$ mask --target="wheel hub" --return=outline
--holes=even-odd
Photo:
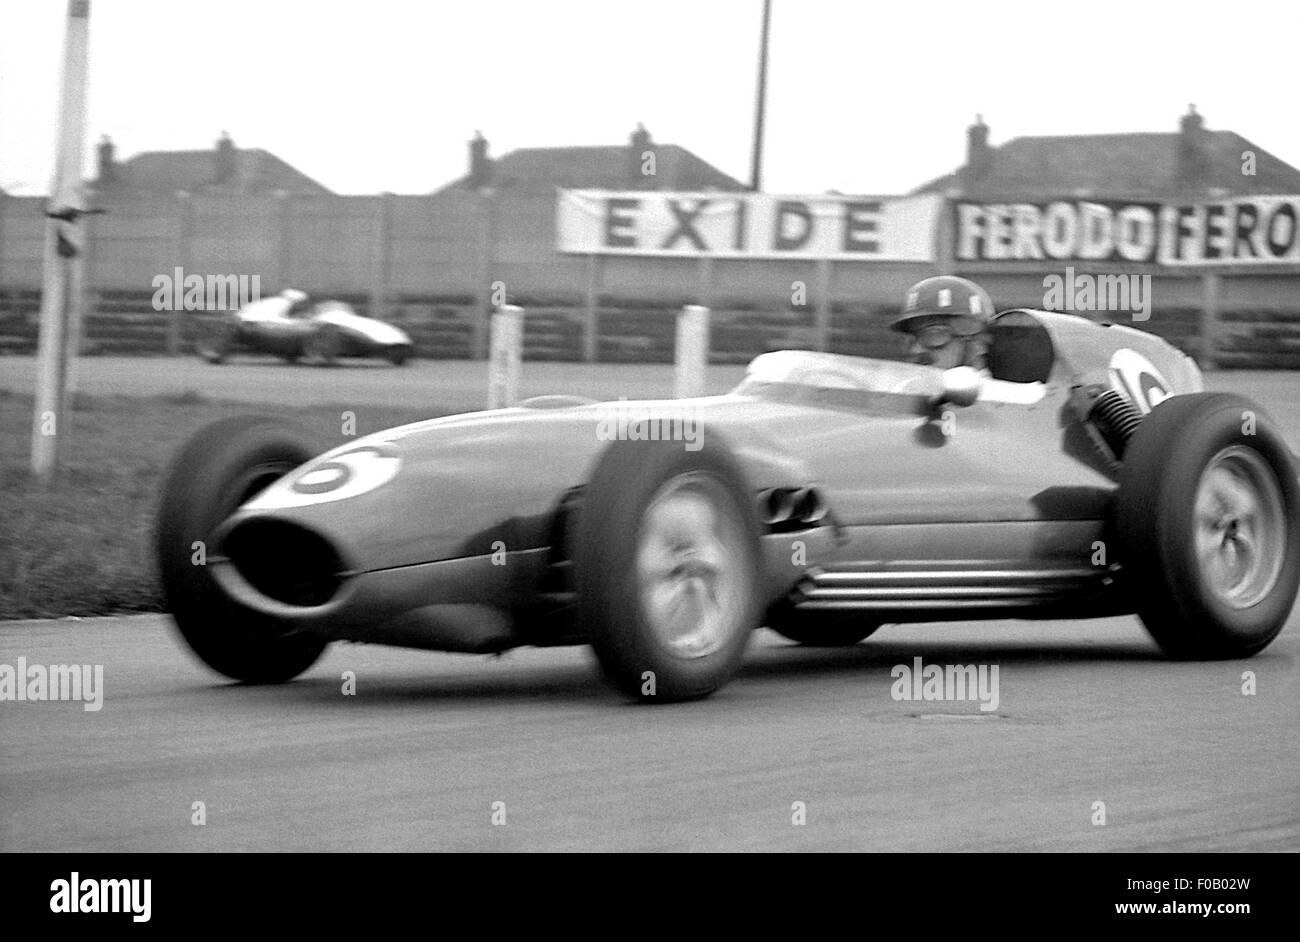
[[[1280,487],[1270,467],[1254,449],[1232,445],[1213,456],[1200,477],[1195,500],[1195,534],[1197,558],[1202,577],[1217,599],[1235,609],[1249,608],[1268,596],[1279,578],[1286,549],[1285,517]]]
[[[752,591],[745,563],[744,535],[734,513],[728,513],[726,492],[718,482],[705,474],[692,473],[675,476],[658,491],[643,514],[636,556],[636,576],[642,610],[655,636],[672,655],[686,659],[703,657],[718,651],[738,629]]]

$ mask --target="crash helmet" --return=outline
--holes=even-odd
[[[912,331],[928,322],[943,321],[948,323],[955,334],[969,337],[980,333],[984,330],[994,313],[991,297],[983,288],[971,281],[957,276],[944,275],[927,278],[913,285],[906,294],[902,312],[891,324],[892,329],[900,331]]]
[[[309,299],[307,293],[301,290],[289,288],[280,292],[279,296],[291,302],[291,304],[299,304]]]

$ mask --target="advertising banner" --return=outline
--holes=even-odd
[[[1250,266],[1300,263],[1300,196],[1260,196],[1177,203],[1070,199],[1033,203],[989,203],[958,201],[953,204],[953,258],[958,262],[1039,261],[1141,263],[1171,266]]]
[[[800,196],[738,192],[700,192],[560,190],[557,207],[558,249],[567,253],[686,257],[827,259],[930,262],[934,257],[934,235],[943,200],[940,196],[886,197],[826,195]]]

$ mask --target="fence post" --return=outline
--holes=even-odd
[[[709,308],[699,305],[686,305],[677,316],[675,352],[674,398],[691,398],[705,395],[705,382],[709,348]]]
[[[827,258],[819,258],[816,263],[817,288],[814,313],[815,319],[815,349],[821,352],[829,352],[832,315],[832,303],[831,298],[833,283],[832,261]]]
[[[523,344],[523,309],[513,305],[504,305],[491,317],[491,328],[489,362],[488,409],[508,408],[518,400]]]
[[[5,222],[8,210],[7,203],[7,196],[4,192],[0,191],[0,291],[3,291],[5,286],[4,277],[5,230]]]
[[[377,205],[377,240],[373,260],[372,280],[369,303],[369,316],[377,318],[384,317],[390,276],[393,205],[393,193],[385,192],[379,198]]]
[[[715,267],[714,258],[710,255],[704,255],[699,257],[697,272],[697,294],[700,305],[709,306],[715,304]]]
[[[278,238],[276,263],[277,273],[277,291],[291,287],[292,241],[292,217],[291,194],[285,190],[276,190],[276,204]]]
[[[954,254],[956,206],[956,196],[946,194],[942,197],[937,197],[938,201],[935,224],[933,228],[934,273],[940,275],[950,275],[957,274]]]
[[[472,329],[472,358],[480,359],[484,352],[484,336],[489,320],[493,318],[492,287],[496,250],[496,193],[493,187],[484,187],[479,190],[481,210],[481,228],[480,267],[476,297],[476,309]]]
[[[95,254],[96,216],[88,215],[81,219],[83,227],[83,242],[81,256],[72,272],[70,287],[75,293],[69,312],[69,336],[68,343],[72,358],[69,367],[70,374],[69,389],[75,391],[75,379],[77,359],[86,353],[86,321],[93,312],[92,300],[95,296],[93,288],[93,271]]]
[[[194,225],[194,210],[191,195],[188,191],[180,190],[176,195],[179,206],[179,212],[173,249],[174,265],[183,269],[191,263],[191,247]],[[183,335],[183,327],[188,320],[190,315],[182,309],[170,311],[167,327],[166,349],[169,356],[179,356]]]
[[[1200,365],[1203,371],[1216,370],[1216,358],[1218,339],[1218,312],[1220,292],[1220,275],[1213,273],[1202,274],[1203,304],[1200,328],[1201,350]]]
[[[589,363],[594,363],[598,358],[599,315],[598,310],[600,291],[603,279],[603,256],[593,253],[588,258],[588,278],[583,317],[583,361]]]

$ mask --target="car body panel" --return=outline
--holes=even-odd
[[[335,301],[328,301],[317,304],[309,319],[317,323],[329,324],[364,342],[368,342],[378,346],[409,345],[412,341],[405,332],[392,325],[376,319],[359,315],[348,305]]]

